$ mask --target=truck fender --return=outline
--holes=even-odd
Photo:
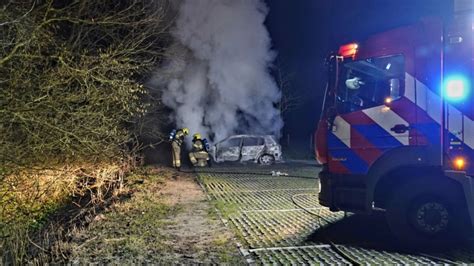
[[[366,200],[366,210],[371,211],[375,191],[380,180],[398,169],[409,168],[440,168],[441,162],[439,156],[439,147],[415,146],[403,146],[388,151],[373,163],[368,173],[366,184],[367,189]]]

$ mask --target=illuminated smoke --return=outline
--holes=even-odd
[[[175,43],[170,49],[171,59],[157,71],[152,83],[164,88],[162,99],[163,103],[173,109],[173,119],[178,127],[188,127],[192,133],[198,132],[217,141],[233,134],[242,133],[271,134],[279,136],[283,123],[278,109],[274,105],[281,99],[280,91],[268,71],[275,56],[271,49],[271,40],[264,24],[268,9],[262,0],[183,0],[178,7],[179,13],[173,32]]]

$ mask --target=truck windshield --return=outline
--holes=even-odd
[[[404,57],[401,55],[395,55],[389,56],[372,58],[346,63],[342,67],[339,80],[337,87],[337,108],[339,113],[346,113],[368,108],[384,104],[385,99],[395,100],[404,94],[404,78],[405,74],[404,63]]]

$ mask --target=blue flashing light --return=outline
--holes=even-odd
[[[459,101],[465,99],[469,92],[469,82],[466,78],[459,76],[455,76],[457,77],[452,77],[446,80],[445,85],[445,91],[444,96],[445,94],[446,99],[453,101]]]

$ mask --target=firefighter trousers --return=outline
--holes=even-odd
[[[178,168],[182,167],[181,166],[181,145],[180,145],[175,141],[173,141],[172,144],[172,153],[173,163],[173,167]]]
[[[198,151],[196,152],[190,152],[189,155],[190,160],[194,166],[204,167],[208,165],[209,155],[206,151]]]

